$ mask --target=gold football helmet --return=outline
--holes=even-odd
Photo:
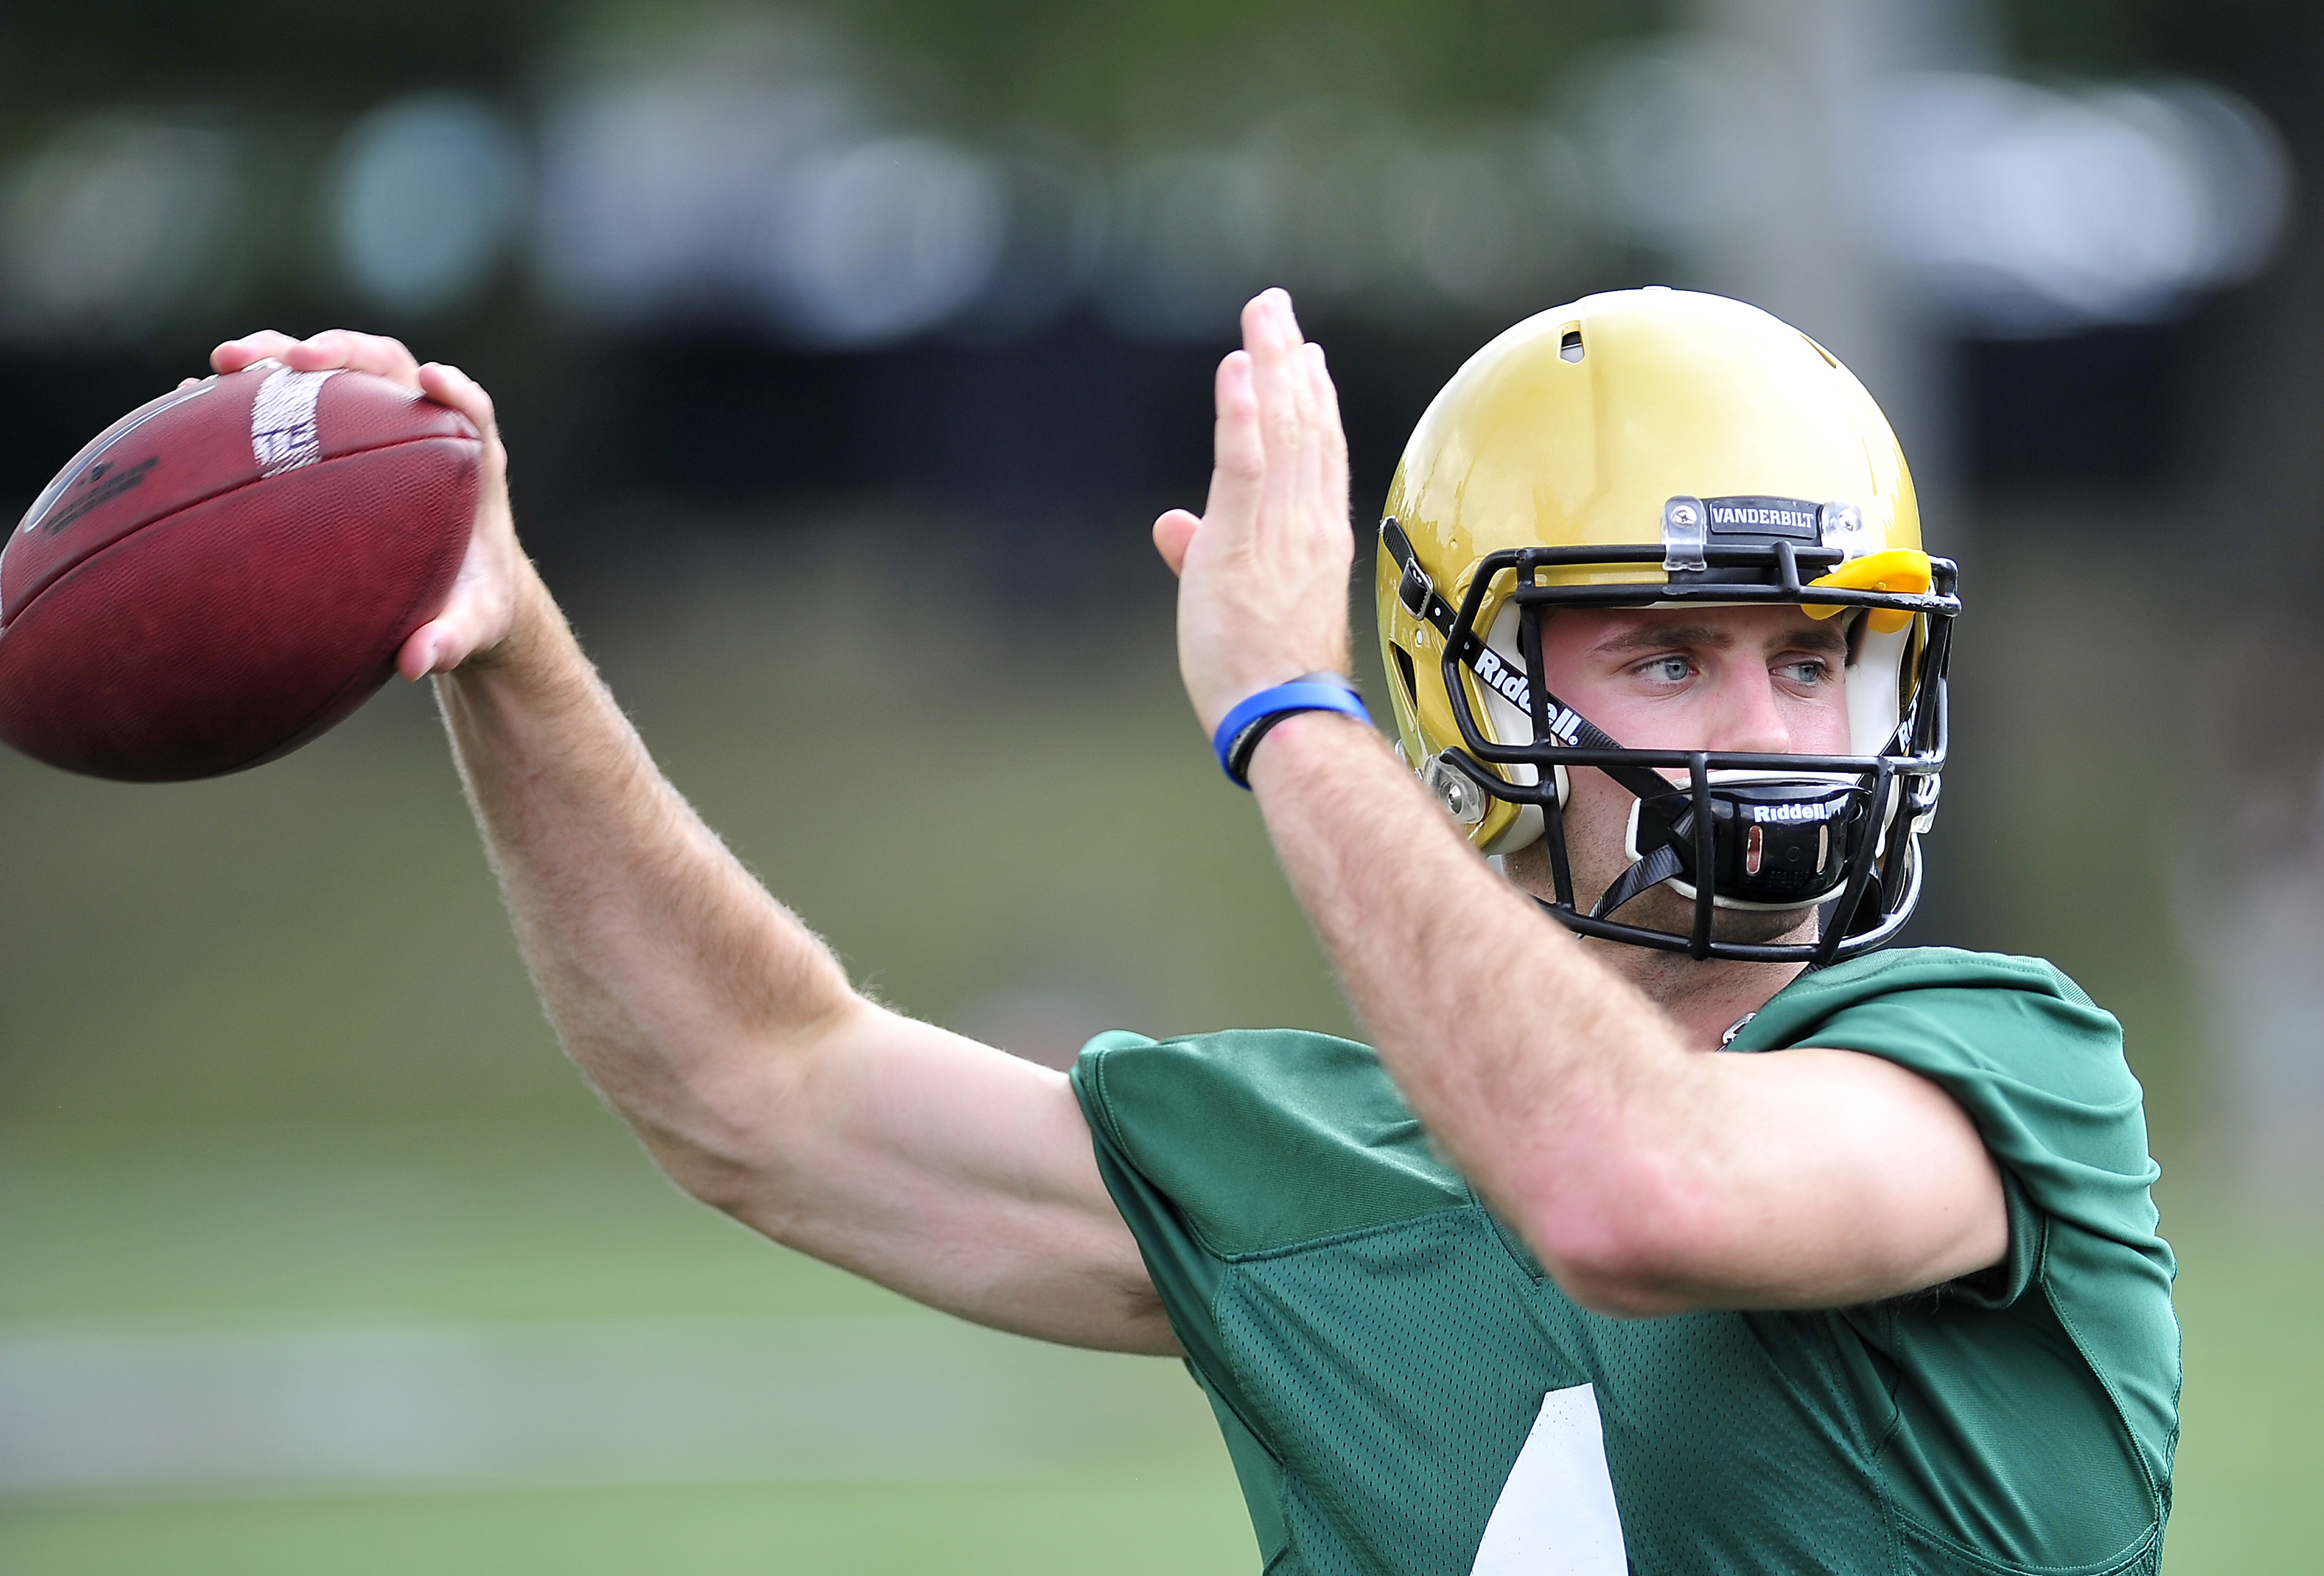
[[[1595,295],[1525,320],[1481,348],[1435,397],[1406,447],[1381,521],[1376,602],[1401,752],[1481,851],[1500,855],[1546,837],[1556,896],[1545,906],[1580,933],[1708,956],[1822,963],[1879,946],[1904,925],[1920,891],[1919,836],[1934,816],[1946,745],[1944,685],[1957,570],[1923,552],[1914,486],[1895,437],[1865,388],[1821,346],[1756,307],[1709,295],[1649,289]],[[1541,668],[1540,620],[1558,607],[1636,607],[1784,603],[1850,622],[1846,686],[1852,742],[1846,757],[1626,749],[1550,694]],[[1596,767],[1633,794],[1628,869],[1602,895],[1573,891],[1561,815],[1570,767]],[[1757,945],[1712,937],[1717,908],[1829,909],[1818,943]],[[1685,933],[1621,922],[1614,913],[1640,892],[1666,881],[1693,904]]]

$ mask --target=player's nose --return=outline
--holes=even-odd
[[[1716,734],[1708,748],[1734,753],[1791,753],[1794,749],[1791,727],[1773,675],[1747,668],[1730,673],[1720,690]]]

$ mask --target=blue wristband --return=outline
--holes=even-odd
[[[1333,710],[1370,723],[1369,713],[1351,680],[1337,673],[1317,672],[1259,692],[1237,705],[1227,714],[1214,733],[1213,745],[1221,767],[1232,783],[1248,789],[1247,767],[1260,738],[1285,717],[1304,711]]]

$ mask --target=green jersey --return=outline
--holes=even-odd
[[[1766,1572],[2154,1573],[2159,1568],[2177,1428],[2179,1360],[2171,1251],[2158,1235],[2139,1087],[2123,1061],[2118,1026],[2057,971],[2037,961],[1931,949],[1876,954],[1803,977],[1774,998],[1732,1043],[1741,1052],[1812,1045],[1868,1052],[1934,1079],[1967,1110],[2005,1174],[2010,1248],[1996,1268],[1913,1296],[1831,1310],[1612,1320],[1572,1304],[1432,1147],[1370,1050],[1296,1030],[1228,1032],[1157,1042],[1118,1033],[1091,1042],[1073,1074],[1107,1184],[1132,1230],[1228,1443],[1271,1576],[1384,1572],[1601,1576]]]

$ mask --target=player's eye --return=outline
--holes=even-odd
[[[1816,687],[1829,682],[1831,677],[1831,666],[1822,659],[1811,657],[1779,665],[1775,670],[1777,678],[1805,688]]]
[[[1683,684],[1693,673],[1692,662],[1683,655],[1672,654],[1651,659],[1632,669],[1636,675],[1651,683],[1668,685]]]

